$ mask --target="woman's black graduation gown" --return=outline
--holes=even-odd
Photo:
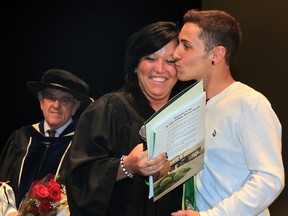
[[[68,166],[66,187],[71,216],[151,216],[170,216],[172,212],[181,209],[182,189],[181,185],[154,203],[152,199],[148,199],[149,188],[145,182],[148,178],[137,175],[132,179],[128,177],[117,182],[116,179],[121,155],[128,155],[131,150],[138,144],[143,142],[140,137],[139,131],[145,120],[131,105],[125,97],[123,92],[106,94],[91,105],[83,113],[79,120],[72,145],[70,157],[71,161]]]

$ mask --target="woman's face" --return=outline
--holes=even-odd
[[[138,66],[137,70],[137,74],[139,82],[140,87],[143,92],[150,102],[152,107],[155,109],[154,104],[158,104],[160,106],[159,108],[167,102],[170,96],[172,89],[177,81],[177,72],[175,66],[175,61],[173,57],[173,53],[177,45],[177,40],[175,39],[167,44],[159,50],[149,55],[142,57]]]

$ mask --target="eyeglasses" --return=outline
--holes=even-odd
[[[43,99],[45,99],[52,103],[56,101],[57,101],[62,105],[66,105],[71,104],[74,100],[74,98],[66,96],[60,97],[59,98],[52,94],[46,93],[44,94],[43,95]]]

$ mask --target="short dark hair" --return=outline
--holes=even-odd
[[[160,21],[145,26],[133,34],[129,38],[126,50],[125,63],[125,73],[134,73],[134,69],[137,68],[141,58],[145,56],[153,53],[164,47],[167,44],[174,39],[177,39],[179,34],[179,28],[177,24],[173,22]]]
[[[197,25],[201,30],[200,36],[198,37],[204,41],[205,49],[206,53],[216,46],[224,46],[226,49],[226,53],[225,60],[228,65],[231,60],[235,55],[240,45],[241,41],[242,34],[239,22],[235,18],[229,14],[223,11],[217,10],[206,10],[200,11],[192,9],[185,13],[183,20],[184,24],[188,22],[189,23],[193,23]]]
[[[159,21],[147,25],[143,27],[132,35],[129,39],[127,44],[124,69],[125,75],[125,85],[124,87],[126,95],[129,101],[133,104],[135,108],[143,117],[147,118],[151,116],[153,111],[151,107],[148,99],[146,98],[139,85],[137,74],[135,72],[142,57],[149,55],[161,49],[167,44],[173,40],[179,41],[178,40],[180,29],[177,23],[173,22],[165,21]],[[175,93],[173,92],[179,91],[178,88],[182,89],[182,84],[180,88],[178,82],[172,90],[172,97]]]

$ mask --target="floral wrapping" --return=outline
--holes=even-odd
[[[56,216],[62,209],[66,208],[68,204],[67,199],[65,187],[64,185],[61,185],[54,180],[54,175],[50,174],[44,178],[38,181],[34,181],[26,195],[22,201],[19,208],[19,216]]]

